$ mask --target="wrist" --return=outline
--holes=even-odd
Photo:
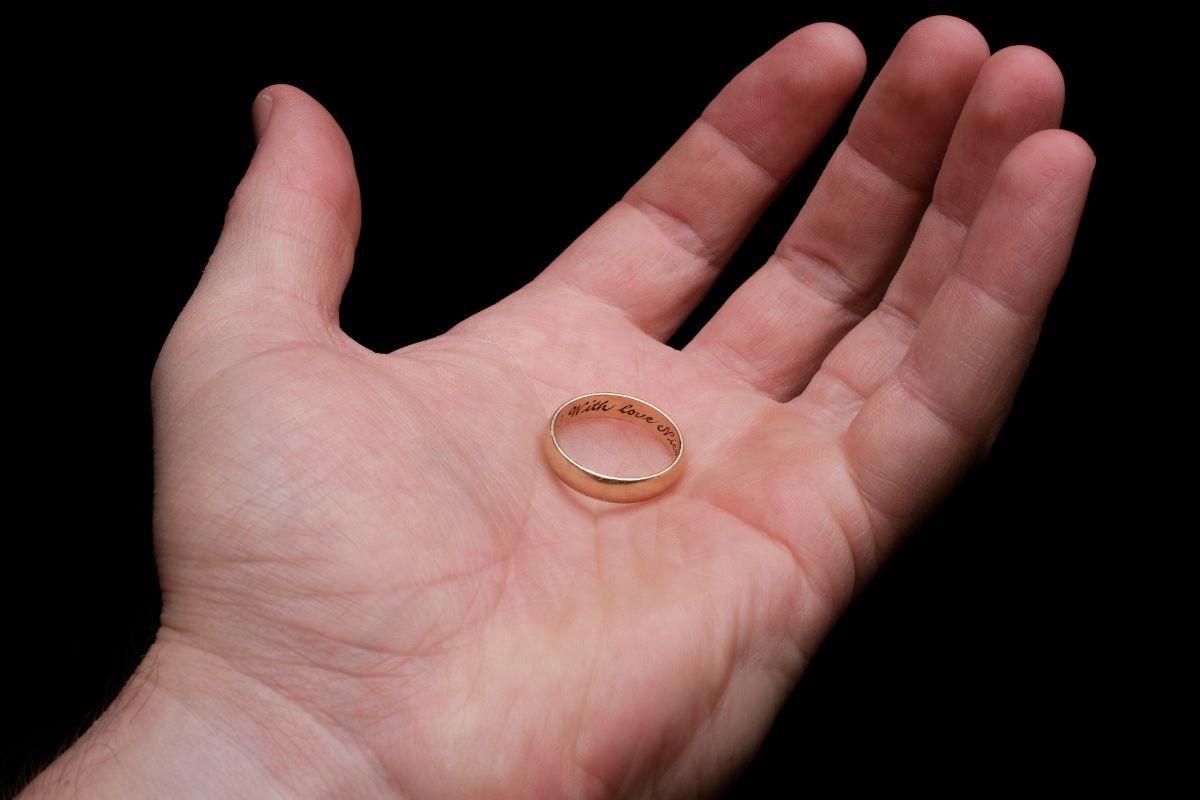
[[[84,735],[32,782],[21,795],[22,800],[85,796],[98,798],[203,797],[304,798],[311,797],[386,797],[398,795],[374,755],[358,745],[347,735],[212,654],[161,635],[117,698]]]

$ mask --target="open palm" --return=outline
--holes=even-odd
[[[161,644],[240,675],[312,720],[381,786],[418,797],[687,795],[711,790],[751,753],[837,613],[895,540],[986,450],[1004,418],[1069,253],[1094,159],[1085,143],[1057,127],[1063,86],[1052,60],[1027,47],[991,55],[978,33],[961,21],[937,17],[912,28],[876,80],[813,194],[773,256],[681,352],[663,344],[694,307],[754,221],[831,125],[859,83],[866,62],[854,36],[833,24],[797,31],[736,77],[670,151],[629,193],[531,284],[438,337],[386,355],[369,352],[340,332],[336,313],[355,247],[360,212],[350,152],[336,124],[315,101],[291,87],[272,86],[254,106],[260,142],[208,270],[168,340],[156,372],[157,532],[164,605]],[[546,468],[539,445],[550,414],[565,399],[596,390],[642,396],[674,416],[688,442],[684,476],[669,492],[645,503],[616,506],[573,493]],[[637,441],[597,427],[579,439],[599,459],[637,458]],[[478,265],[459,252],[446,268],[447,283],[466,279]]]

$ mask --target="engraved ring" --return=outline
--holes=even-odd
[[[550,467],[565,484],[586,495],[609,502],[630,503],[646,500],[663,492],[678,479],[684,452],[683,436],[674,421],[661,409],[639,398],[624,394],[604,392],[586,394],[571,399],[562,404],[551,417],[544,441],[544,451]],[[603,474],[581,465],[565,453],[558,441],[558,431],[564,426],[581,420],[598,418],[616,419],[639,425],[658,438],[674,457],[672,462],[663,469],[650,475],[634,477],[620,477]]]

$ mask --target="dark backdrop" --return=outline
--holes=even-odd
[[[397,24],[282,30],[277,23],[246,23],[195,48],[162,36],[49,49],[71,76],[35,87],[46,112],[17,113],[12,127],[43,146],[29,151],[38,186],[18,198],[27,213],[11,237],[34,247],[12,270],[10,303],[31,316],[9,342],[13,512],[4,539],[8,591],[3,786],[17,786],[87,726],[119,689],[152,639],[159,607],[151,544],[152,460],[148,380],[159,346],[197,279],[220,230],[225,205],[252,152],[249,106],[259,88],[281,80],[307,89],[340,120],[354,148],[364,199],[364,232],[341,316],[349,334],[382,351],[433,335],[513,290],[539,271],[650,166],[736,71],[796,27],[824,18],[846,23],[865,41],[873,75],[905,28],[929,11],[910,2],[887,12],[848,2],[769,13],[735,6],[683,22],[683,10],[653,18],[612,8],[571,22],[544,15],[448,13]],[[955,788],[966,784],[1072,784],[1125,767],[1138,734],[1125,723],[1143,688],[1128,678],[1124,653],[1137,648],[1142,624],[1124,584],[1138,557],[1137,528],[1128,524],[1130,432],[1112,433],[1114,382],[1134,366],[1138,347],[1125,337],[1141,323],[1116,309],[1146,309],[1127,273],[1134,262],[1124,215],[1134,186],[1130,115],[1141,100],[1132,72],[1141,56],[1112,42],[1139,33],[1124,20],[1059,18],[1034,5],[982,12],[962,9],[996,48],[1015,43],[1040,45],[1060,62],[1068,88],[1065,124],[1091,141],[1100,160],[1073,262],[1010,420],[991,457],[907,543],[836,628],[730,798],[797,794],[812,781],[857,788]],[[682,342],[774,246],[847,123],[847,116],[747,242],[707,302],[675,341]],[[491,267],[463,279],[472,262]]]

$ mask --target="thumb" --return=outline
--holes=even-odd
[[[342,131],[328,112],[309,95],[291,86],[273,85],[260,92],[252,107],[252,119],[258,144],[254,157],[230,204],[221,236],[192,302],[224,306],[218,313],[233,314],[253,328],[284,326],[283,333],[294,335],[316,324],[326,328],[335,326],[342,292],[350,273],[361,220],[359,193],[350,147]]]

